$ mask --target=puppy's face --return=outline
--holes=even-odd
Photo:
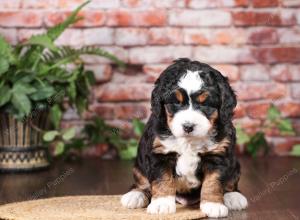
[[[177,83],[166,96],[164,101],[164,105],[167,117],[167,124],[172,133],[176,137],[205,137],[211,132],[215,122],[218,117],[218,110],[220,106],[220,97],[217,85],[208,79],[202,71],[188,71],[184,74],[183,74]]]

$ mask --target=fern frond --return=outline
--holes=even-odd
[[[85,2],[75,9],[67,19],[61,23],[49,29],[48,28],[47,34],[52,41],[53,39],[53,41],[58,38],[61,34],[67,28],[71,25],[82,19],[81,17],[77,17],[78,12],[86,5],[91,1],[87,1]]]
[[[75,61],[82,55],[94,55],[107,58],[114,62],[121,67],[124,67],[124,63],[115,56],[112,54],[102,49],[95,47],[89,46],[85,46],[79,49],[75,49],[68,46],[64,46],[62,47],[58,47],[58,51],[57,52],[53,51],[48,51],[43,54],[43,61],[49,64],[53,64],[53,68],[57,67],[61,65],[70,63]]]

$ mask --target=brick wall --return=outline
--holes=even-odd
[[[260,126],[261,122],[265,119],[268,106],[273,103],[281,109],[284,116],[291,118],[299,136],[300,133],[300,0],[184,0],[94,0],[80,13],[85,19],[66,32],[58,39],[57,44],[84,45],[95,45],[100,46],[114,53],[129,64],[127,70],[122,72],[105,60],[91,57],[85,57],[88,67],[94,70],[97,76],[98,84],[94,89],[90,110],[85,116],[89,117],[93,112],[100,115],[115,125],[126,128],[130,127],[129,119],[136,118],[145,119],[149,114],[149,99],[152,88],[153,82],[162,70],[174,59],[181,57],[188,57],[210,64],[228,76],[239,98],[239,104],[236,110],[236,121],[242,123],[243,127],[252,130]],[[0,32],[12,43],[23,41],[33,34],[42,32],[46,28],[60,21],[83,0],[0,0]],[[300,137],[281,137],[275,132],[270,134],[270,141],[276,144],[275,153],[284,154],[289,151],[292,144],[300,141]],[[75,114],[69,111],[65,118],[68,124],[81,124]]]

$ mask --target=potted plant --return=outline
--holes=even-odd
[[[14,48],[10,45],[0,35],[0,171],[17,171],[39,169],[49,166],[49,156],[48,149],[42,145],[42,140],[43,132],[54,128],[58,130],[65,107],[65,103],[76,109],[79,114],[83,112],[87,107],[90,88],[94,81],[94,77],[93,72],[85,70],[83,61],[80,58],[81,55],[86,54],[105,57],[115,62],[119,65],[123,63],[113,55],[99,48],[87,46],[77,49],[67,46],[57,46],[53,43],[62,33],[64,30],[81,19],[77,15],[81,8],[85,6],[89,1],[84,3],[71,13],[69,17],[61,23],[49,29],[43,34],[33,36],[24,43],[17,44]],[[68,131],[64,136],[68,136],[73,131]]]

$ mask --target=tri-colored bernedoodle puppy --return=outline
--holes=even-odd
[[[247,199],[238,191],[238,183],[240,175],[240,166],[235,155],[236,133],[232,121],[233,111],[237,103],[235,94],[228,83],[228,79],[219,72],[208,65],[197,61],[192,61],[186,58],[177,60],[165,70],[156,81],[151,100],[152,113],[139,144],[138,154],[133,171],[135,182],[130,191],[122,196],[121,203],[128,208],[138,208],[147,207],[147,212],[152,214],[171,213],[176,212],[176,201],[185,205],[200,203],[200,209],[209,217],[224,217],[228,215],[228,210],[241,210],[247,207]]]

